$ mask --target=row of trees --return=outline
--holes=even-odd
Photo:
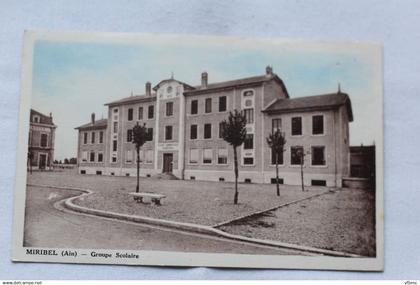
[[[227,120],[222,121],[222,138],[233,147],[234,157],[235,190],[234,195],[234,204],[238,204],[238,176],[239,176],[237,152],[237,148],[243,144],[246,138],[246,118],[243,113],[235,109],[232,113],[231,111]],[[271,133],[266,139],[268,145],[271,149],[273,154],[275,155],[276,167],[276,192],[277,196],[280,196],[280,192],[278,172],[278,157],[283,154],[286,141],[284,133],[278,129]],[[146,141],[147,129],[145,124],[141,125],[137,123],[133,130],[133,137],[132,141],[135,145],[137,156],[137,179],[136,192],[139,192],[140,153],[140,149]],[[303,170],[304,152],[301,148],[296,155],[300,157],[301,167],[302,191],[304,191],[303,176]]]
[[[73,157],[71,158],[66,158],[62,161],[63,160],[54,160],[54,164],[77,164],[77,158]]]

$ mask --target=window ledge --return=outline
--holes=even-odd
[[[284,162],[283,164],[278,164],[278,167],[284,167],[285,166]],[[276,165],[274,164],[270,164],[269,167],[274,167],[275,169]]]
[[[311,168],[328,168],[328,165],[310,165]]]

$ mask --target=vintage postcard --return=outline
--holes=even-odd
[[[344,42],[313,42],[297,40],[170,35],[36,32],[28,31],[24,36],[22,79],[12,255],[14,261],[175,266],[317,269],[383,271],[383,143],[382,46],[377,44]]]

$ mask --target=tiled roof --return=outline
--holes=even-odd
[[[92,122],[83,125],[75,128],[76,129],[102,129],[107,127],[107,119],[100,119],[95,121],[93,125]]]
[[[30,109],[30,122],[32,122],[33,115],[38,115],[40,119],[39,123],[42,124],[50,125],[54,125],[52,117],[50,116],[45,115],[33,109]]]
[[[200,85],[194,87],[194,90],[184,92],[186,95],[191,94],[202,93],[206,93],[207,91],[211,92],[217,89],[230,88],[238,86],[255,84],[262,83],[266,81],[274,80],[278,82],[282,86],[283,90],[288,98],[288,93],[286,88],[282,80],[275,74],[272,75],[262,75],[244,78],[228,81],[219,82],[215,83],[209,83],[206,88],[202,88]]]
[[[103,104],[106,105],[120,105],[128,103],[150,102],[157,100],[156,99],[156,94],[152,94],[151,96],[141,95],[136,95],[120,99],[120,100],[113,101],[109,103]]]
[[[292,111],[311,110],[315,109],[334,108],[342,105],[346,105],[348,110],[349,116],[349,120],[352,121],[353,117],[350,99],[348,95],[344,93],[338,92],[340,93],[335,93],[320,95],[303,97],[299,97],[291,99],[279,99],[274,102],[262,111],[270,114],[281,113]]]

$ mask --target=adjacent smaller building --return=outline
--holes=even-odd
[[[54,146],[55,132],[56,126],[53,122],[52,114],[50,112],[49,116],[43,114],[35,110],[31,109],[30,112],[30,126],[29,130],[28,153],[28,168],[32,169],[51,170],[54,159]]]
[[[79,132],[78,143],[78,166],[83,168],[84,167],[92,166],[95,167],[95,174],[101,175],[105,173],[105,139],[108,119],[95,120],[95,116],[94,112],[91,116],[91,122],[76,128]],[[86,174],[86,170],[82,169],[80,173],[82,174]]]

